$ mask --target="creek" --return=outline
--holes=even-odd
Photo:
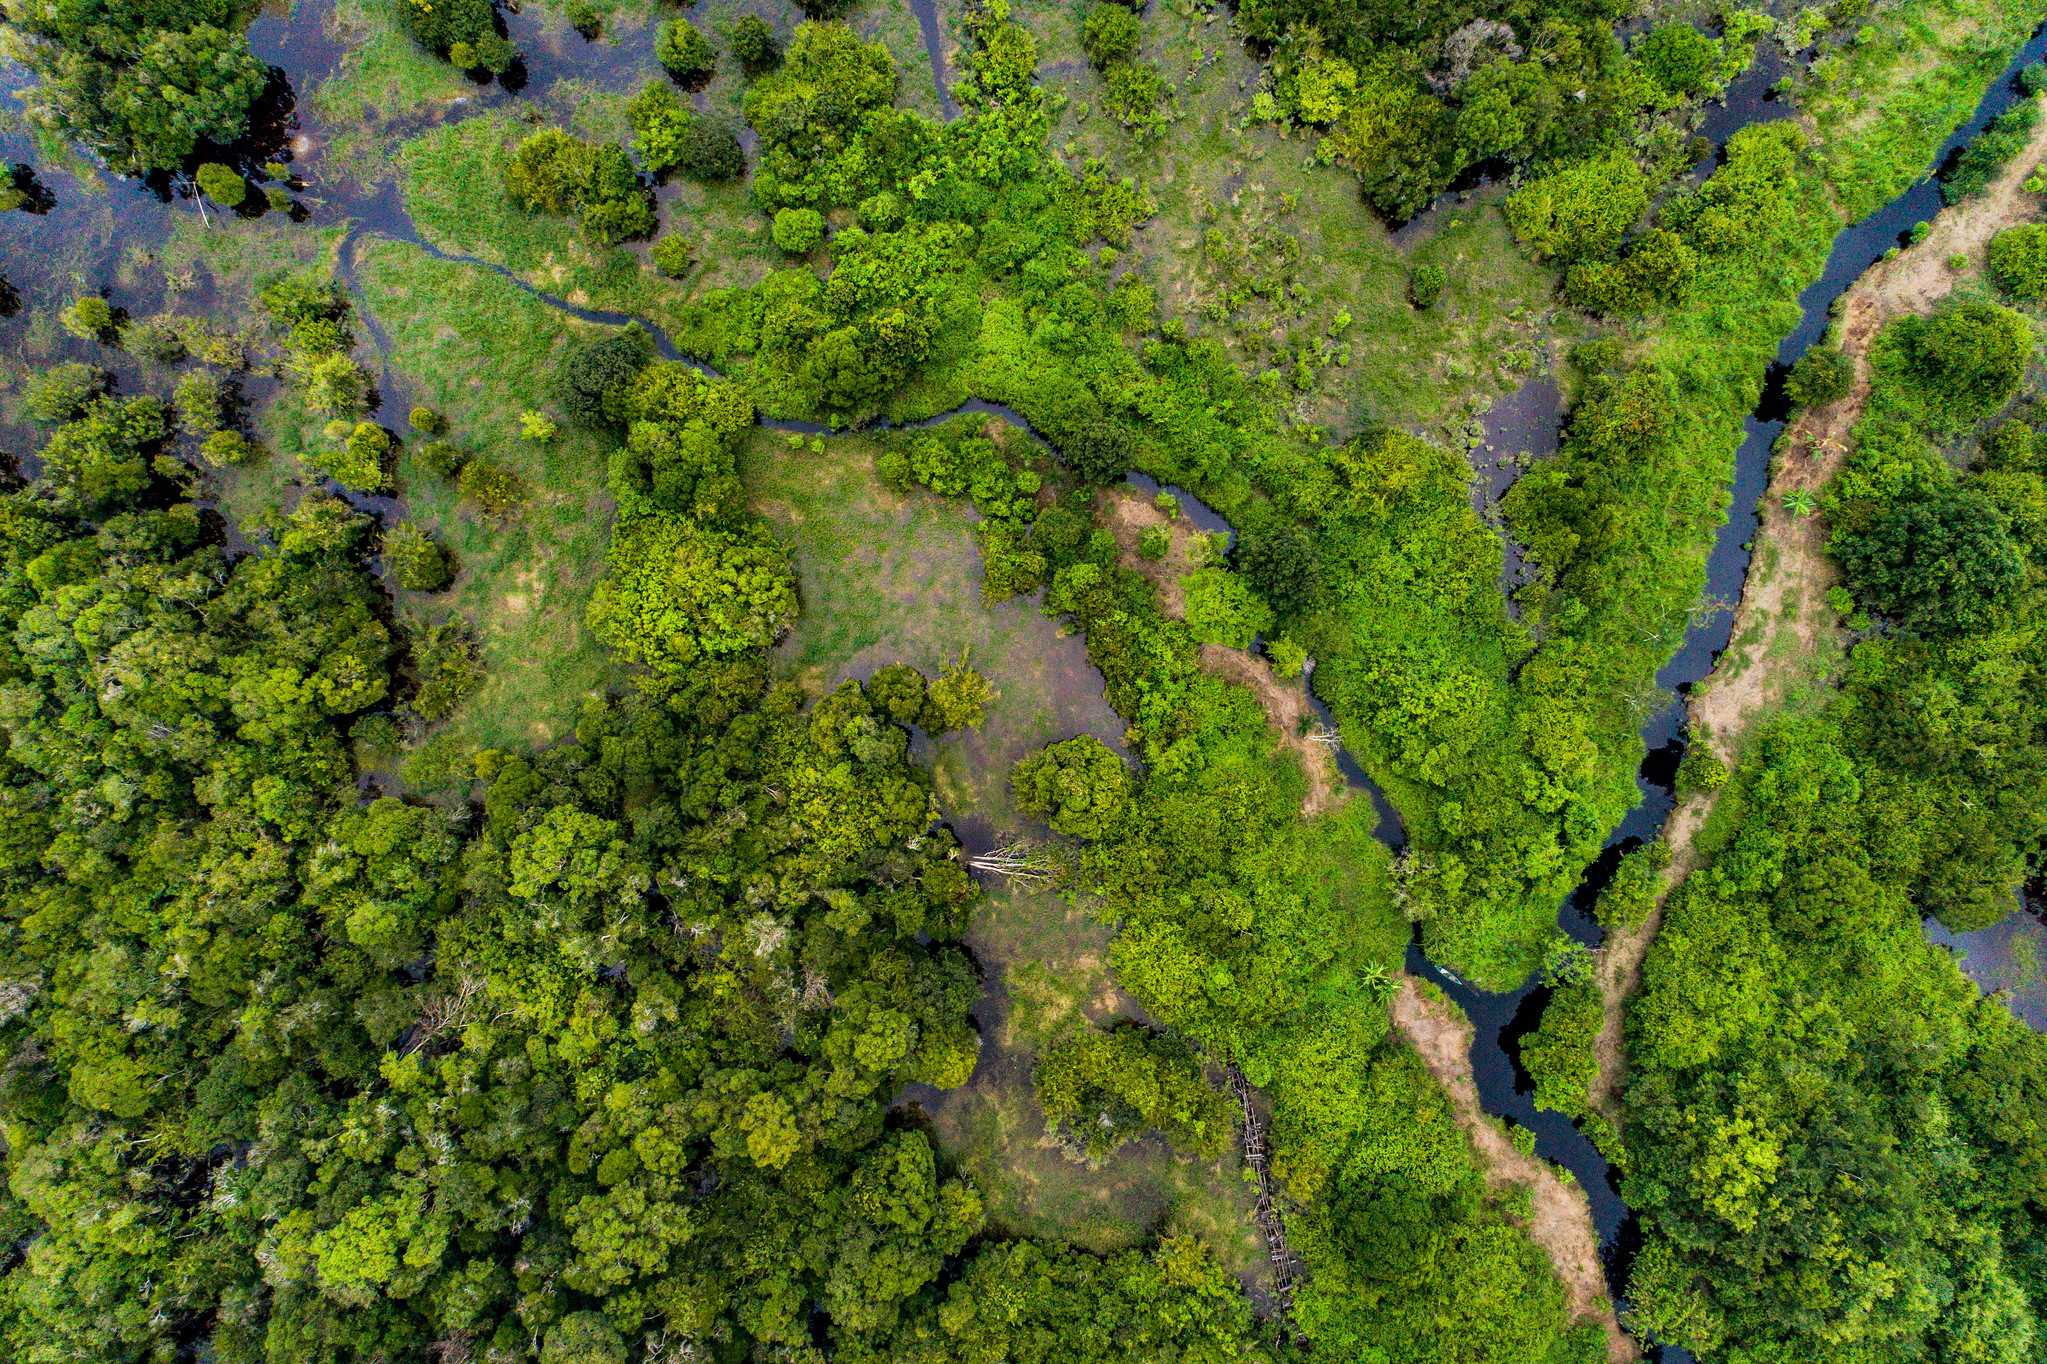
[[[1684,690],[1708,675],[1732,628],[1732,609],[1746,575],[1773,443],[1785,424],[1780,375],[1824,333],[1834,301],[1861,273],[1941,208],[1937,183],[1929,176],[1836,237],[1822,277],[1800,295],[1801,321],[1780,343],[1763,400],[1749,418],[1735,461],[1730,514],[1716,538],[1708,565],[1708,610],[1698,615],[1656,681],[1670,699],[1642,728],[1647,755],[1636,777],[1641,800],[1609,835],[1602,853],[1559,913],[1561,930],[1591,947],[1602,940],[1590,908],[1623,853],[1657,836],[1672,807],[1675,772],[1684,748]],[[42,166],[31,138],[14,131],[0,133],[0,156],[36,164],[55,201],[45,212],[0,214],[0,257],[18,289],[39,308],[59,306],[79,284],[105,283],[111,302],[141,314],[163,305],[161,288],[128,282],[149,273],[125,269],[128,256],[161,249],[178,215],[199,212],[189,188],[159,181],[99,183]],[[316,108],[292,94],[311,91],[336,71],[344,50],[321,23],[326,6],[300,0],[288,15],[265,14],[251,28],[252,46],[277,69],[273,103],[242,163],[255,164],[291,146],[294,171],[320,187],[300,201],[313,225],[346,226],[341,271],[352,282],[354,245],[366,234],[407,242],[440,257],[489,269],[568,315],[599,325],[641,324],[665,357],[692,363],[660,328],[623,314],[584,308],[541,292],[495,264],[441,251],[421,239],[394,186],[356,190],[343,174],[321,175],[329,138]],[[1568,1118],[1536,1109],[1518,1045],[1539,1019],[1548,991],[1534,980],[1509,993],[1480,992],[1426,959],[1417,944],[1409,947],[1407,969],[1437,982],[1474,1022],[1473,1067],[1483,1107],[1534,1132],[1538,1154],[1570,1171],[1587,1193],[1617,1302],[1638,1236],[1611,1167]],[[585,44],[544,27],[536,16],[506,12],[508,31],[525,55],[516,71],[417,124],[548,93],[566,79],[625,90],[655,71],[645,44]],[[1488,439],[1500,450],[1554,451],[1560,399],[1551,380],[1537,380],[1488,421]],[[1750,122],[1790,112],[1768,97],[1778,68],[1758,63],[1759,72],[1738,85],[1724,109],[1708,112],[1703,131],[1716,146]],[[2016,72],[2047,53],[2047,28],[2037,31],[1933,161],[1936,168],[2017,97]],[[911,0],[944,114],[955,116],[934,0]],[[1338,749],[1343,774],[1376,802],[1381,840],[1398,849],[1406,842],[1398,814],[1351,756]],[[1979,958],[2013,962],[2023,927],[1973,934],[1952,940]],[[927,426],[964,411],[999,416],[1041,439],[1020,414],[1001,405],[975,400],[912,425]],[[29,79],[18,67],[0,61],[0,110],[19,112],[15,90]],[[1173,490],[1202,528],[1229,533],[1226,521],[1182,489]],[[28,328],[26,309],[0,322],[0,347],[19,347]],[[1489,510],[1513,477],[1512,467],[1488,478],[1477,494]],[[811,434],[830,429],[819,423],[769,420],[773,429]],[[31,433],[0,429],[14,449],[34,448]],[[395,409],[396,379],[386,372],[381,389],[386,410]],[[1655,1354],[1667,1364],[1681,1364],[1691,1356],[1668,1346]],[[1517,553],[1509,558],[1510,583],[1521,571]],[[377,340],[374,320],[364,308],[365,325]]]

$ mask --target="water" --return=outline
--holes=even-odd
[[[1987,993],[2005,992],[2005,1002],[2012,1012],[2035,1030],[2047,1030],[2047,903],[2022,898],[2018,910],[1988,928],[1955,934],[1930,915],[1923,922],[1928,939],[1957,953],[1962,971]]]

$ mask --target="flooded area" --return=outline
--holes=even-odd
[[[1928,940],[1954,951],[1963,972],[1987,994],[2000,995],[2012,1012],[2036,1030],[2047,1030],[2047,904],[2029,898],[2014,912],[1992,927],[1957,934],[1930,916],[1923,923]]]

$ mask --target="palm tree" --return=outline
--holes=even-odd
[[[1810,489],[1799,487],[1785,493],[1782,500],[1785,511],[1794,518],[1803,518],[1811,515],[1816,509],[1816,501]]]

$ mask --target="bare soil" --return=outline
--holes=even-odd
[[[1787,496],[1802,489],[1816,499],[1839,470],[1871,391],[1870,350],[1883,325],[1898,317],[1931,313],[1961,277],[1948,263],[1956,255],[1968,257],[1968,270],[1981,270],[1991,238],[2004,228],[2037,217],[2035,199],[2022,184],[2047,157],[2047,119],[2042,119],[2024,149],[1983,193],[1939,213],[1924,241],[1871,268],[1848,289],[1837,306],[1835,334],[1854,367],[1850,393],[1833,403],[1803,412],[1787,431],[1763,502],[1753,563],[1737,610],[1730,646],[1689,702],[1690,734],[1734,762],[1755,718],[1811,678],[1816,661],[1830,656],[1835,619],[1826,597],[1837,576],[1825,552],[1828,530],[1817,511],[1800,518],[1784,509]],[[1596,969],[1605,1007],[1597,1049],[1600,1070],[1590,1093],[1593,1108],[1618,1122],[1618,1096],[1625,1072],[1623,1021],[1625,1003],[1640,983],[1643,961],[1662,922],[1662,898],[1639,927],[1610,936]],[[1695,841],[1717,801],[1717,792],[1681,800],[1665,830],[1672,858],[1665,879],[1665,897],[1693,871],[1698,857]]]
[[[1489,1186],[1497,1190],[1519,1187],[1529,1191],[1531,1211],[1526,1230],[1551,1263],[1565,1291],[1568,1308],[1574,1321],[1597,1323],[1605,1334],[1609,1364],[1620,1364],[1640,1358],[1638,1347],[1621,1327],[1609,1298],[1587,1195],[1574,1183],[1566,1183],[1549,1164],[1514,1147],[1500,1123],[1482,1109],[1471,1067],[1472,1026],[1460,1010],[1412,976],[1403,976],[1391,1006],[1393,1022],[1450,1098],[1459,1124],[1471,1141]]]
[[[1314,725],[1304,682],[1282,682],[1265,662],[1246,651],[1208,643],[1200,648],[1200,660],[1207,671],[1249,689],[1260,703],[1280,745],[1296,755],[1310,787],[1300,807],[1303,818],[1320,815],[1350,795],[1337,767],[1334,749],[1309,737]],[[1143,575],[1154,584],[1162,612],[1175,619],[1185,619],[1184,577],[1198,566],[1191,548],[1198,530],[1184,519],[1170,518],[1137,490],[1126,486],[1103,492],[1098,503],[1098,519],[1118,540],[1120,564]],[[1142,531],[1155,525],[1166,528],[1170,537],[1168,552],[1159,560],[1144,559],[1137,548]]]

